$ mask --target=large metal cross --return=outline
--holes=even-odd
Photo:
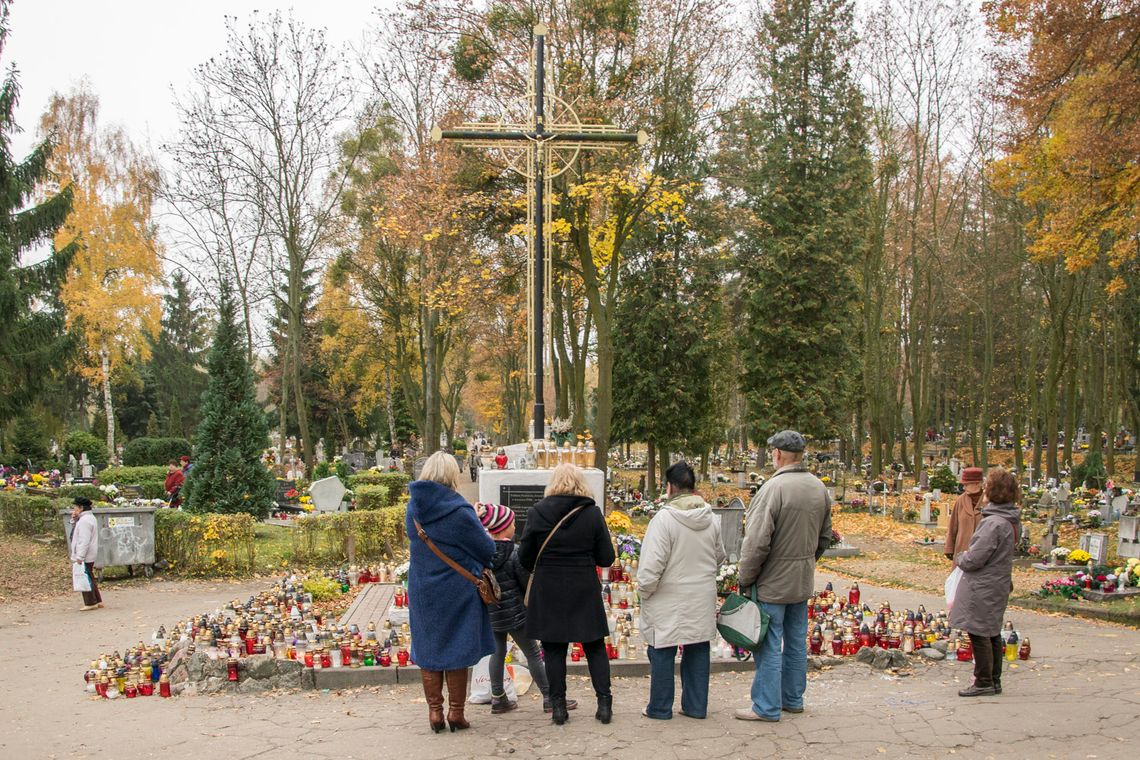
[[[465,146],[501,149],[524,149],[524,162],[508,161],[512,168],[527,179],[528,213],[528,249],[530,257],[529,300],[533,325],[530,348],[534,393],[534,439],[545,439],[544,378],[544,286],[546,282],[550,245],[547,224],[551,218],[551,180],[569,169],[580,150],[613,150],[628,144],[644,144],[649,138],[644,131],[628,133],[613,125],[582,124],[571,106],[553,94],[553,87],[549,86],[545,61],[545,42],[549,29],[541,22],[534,27],[534,43],[531,62],[532,73],[526,98],[515,103],[526,107],[495,122],[471,122],[462,124],[460,129],[433,129],[432,136],[434,140],[454,140]]]

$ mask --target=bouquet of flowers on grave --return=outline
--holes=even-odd
[[[613,511],[605,518],[607,526],[612,533],[629,533],[633,527],[629,516],[619,511]]]
[[[717,575],[717,588],[719,593],[726,594],[732,592],[737,591],[739,583],[739,573],[737,564],[732,563],[723,565],[719,569]]]
[[[643,500],[630,509],[631,515],[640,516],[652,517],[665,506],[665,499],[659,497],[651,501],[647,500]]]
[[[1038,592],[1040,597],[1059,596],[1069,599],[1077,599],[1080,595],[1080,590],[1077,582],[1070,578],[1065,578],[1054,580],[1046,581]]]
[[[1068,553],[1068,563],[1076,565],[1086,563],[1091,559],[1091,555],[1086,551],[1078,549]]]
[[[641,540],[630,534],[619,533],[615,537],[615,546],[619,559],[623,562],[631,562],[639,558],[641,547]]]
[[[1070,553],[1070,549],[1059,546],[1054,548],[1050,551],[1050,555],[1057,564],[1063,563]]]
[[[406,561],[395,567],[394,571],[397,578],[401,584],[407,584],[408,574],[410,565],[410,561]]]
[[[1140,559],[1134,558],[1129,558],[1125,564],[1114,569],[1114,574],[1120,587],[1133,587],[1140,586]]]
[[[829,549],[840,545],[843,543],[843,538],[839,532],[833,529],[831,533],[831,540]]]
[[[117,487],[112,484],[98,485],[99,490],[104,494],[106,498],[113,500],[117,497],[119,492]]]

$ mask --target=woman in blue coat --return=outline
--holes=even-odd
[[[425,463],[420,479],[409,484],[410,500],[407,507],[406,528],[410,546],[408,581],[412,658],[420,668],[431,728],[438,733],[447,725],[453,731],[471,727],[464,717],[469,668],[496,649],[489,614],[474,584],[443,562],[417,535],[416,521],[439,550],[477,577],[492,563],[495,547],[471,505],[457,493],[459,469],[454,456],[437,451]],[[443,710],[443,685],[446,680],[449,707],[445,725]]]

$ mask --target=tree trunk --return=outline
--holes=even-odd
[[[658,453],[660,468],[660,492],[663,494],[667,492],[667,488],[666,473],[670,465],[670,452],[668,446],[663,445],[659,447]]]
[[[110,461],[115,464],[120,464],[115,447],[115,420],[111,387],[111,373],[109,352],[104,344],[100,350],[102,388],[103,392],[104,410],[106,421],[106,444]]]
[[[647,498],[651,499],[655,498],[657,493],[656,476],[656,444],[652,439],[647,442],[647,458],[646,463],[647,467],[646,484],[646,492]]]

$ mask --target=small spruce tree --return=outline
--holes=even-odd
[[[259,457],[269,441],[264,413],[256,401],[253,375],[247,359],[244,341],[236,323],[234,298],[228,284],[222,288],[218,320],[208,362],[209,383],[200,403],[201,419],[196,432],[196,457],[185,487],[188,510],[198,512],[249,513],[261,518],[269,512],[275,491],[274,479]]]

